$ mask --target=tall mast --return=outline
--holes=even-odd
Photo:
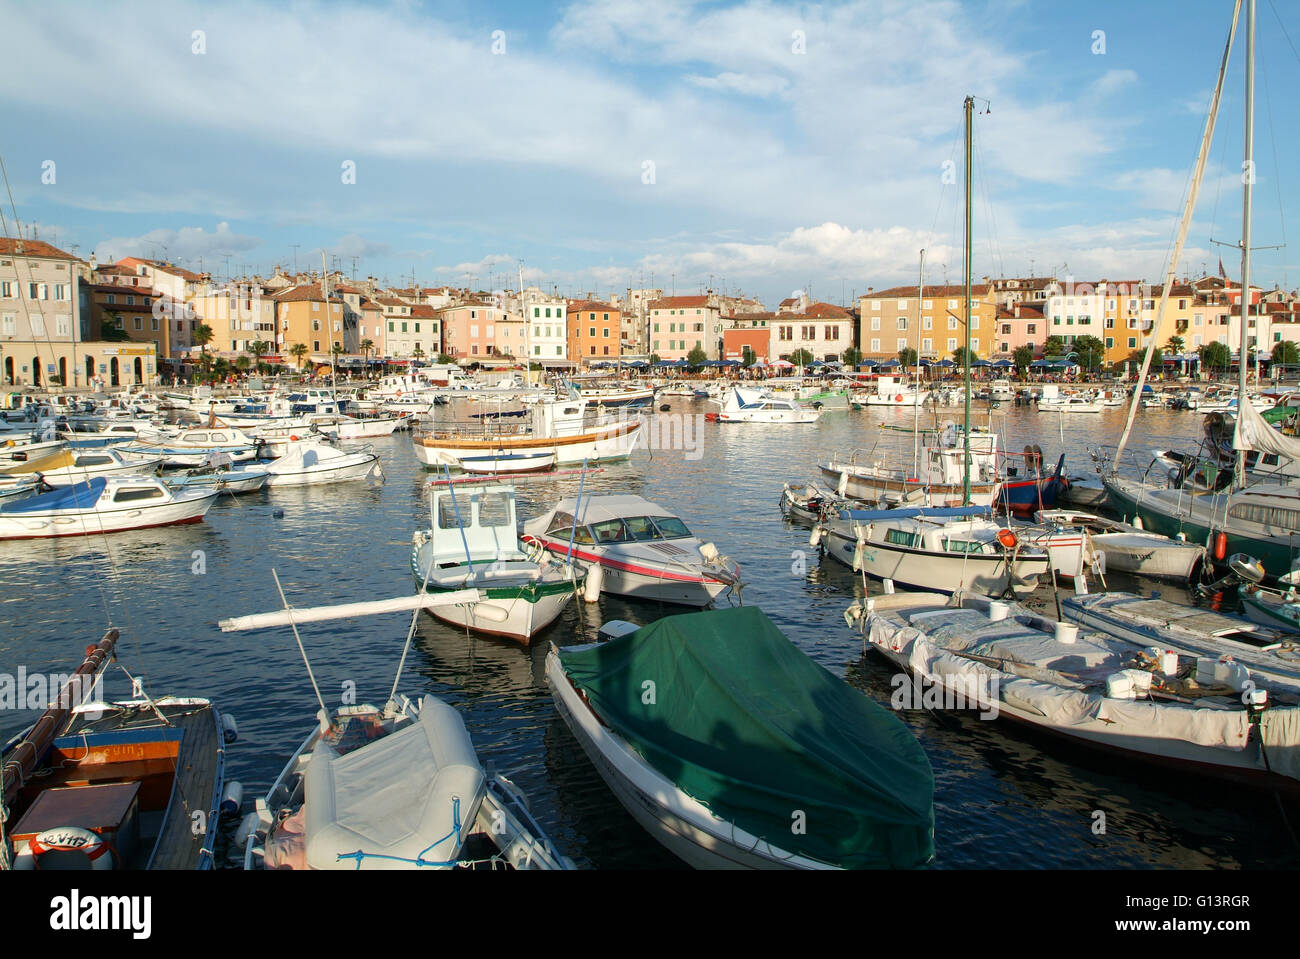
[[[963,505],[970,506],[970,445],[971,373],[970,340],[972,293],[971,273],[972,267],[972,166],[973,114],[974,97],[968,96],[965,100],[965,234],[964,257],[965,348],[963,357],[964,401],[963,460],[964,464],[963,487]]]
[[[918,310],[916,362],[914,366],[914,392],[912,398],[914,410],[914,448],[912,477],[919,478],[919,383],[921,332],[923,323],[924,269],[925,250],[923,248],[920,252],[920,260],[918,284]]]
[[[1115,453],[1113,468],[1117,471],[1140,404],[1142,391],[1164,318],[1172,286],[1176,277],[1176,268],[1181,259],[1203,178],[1219,110],[1225,80],[1241,8],[1242,0],[1236,0],[1230,27],[1187,198],[1173,251],[1171,255],[1159,305],[1148,340],[1146,352],[1131,399],[1127,420]]]
[[[1252,226],[1252,196],[1254,176],[1253,145],[1254,115],[1255,22],[1256,0],[1247,0],[1246,33],[1246,72],[1243,180],[1242,259],[1241,272],[1241,322],[1239,362],[1238,405],[1237,415],[1239,422],[1247,402],[1249,324],[1250,310],[1250,289],[1249,278]],[[1238,445],[1235,468],[1237,485],[1244,483],[1245,451]]]

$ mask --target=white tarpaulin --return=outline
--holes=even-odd
[[[1252,450],[1280,455],[1289,459],[1300,461],[1300,438],[1286,436],[1274,429],[1253,406],[1250,401],[1238,403],[1234,444],[1238,450]]]

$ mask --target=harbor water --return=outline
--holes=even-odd
[[[227,778],[242,781],[246,796],[262,795],[315,722],[316,699],[290,629],[222,634],[218,620],[280,607],[274,569],[291,604],[309,606],[392,597],[415,589],[409,565],[412,532],[428,523],[426,480],[405,433],[376,442],[387,482],[269,490],[219,500],[201,524],[91,538],[0,543],[0,673],[69,673],[110,623],[122,630],[117,662],[105,673],[104,694],[123,699],[141,674],[148,694],[208,696],[238,720],[240,739],[227,752]],[[1293,866],[1299,860],[1273,796],[1152,769],[978,718],[975,712],[937,713],[921,708],[900,713],[925,748],[936,774],[936,868],[1247,868]],[[642,450],[585,478],[585,491],[637,493],[669,509],[742,566],[744,604],[759,606],[808,656],[887,706],[896,672],[877,657],[863,658],[862,639],[844,625],[843,610],[865,590],[860,577],[810,548],[808,528],[785,521],[777,504],[784,484],[818,481],[817,463],[836,453],[901,466],[911,461],[911,434],[880,430],[882,422],[911,428],[911,410],[830,411],[812,426],[731,425],[702,422],[708,404],[677,397],[672,413],[690,417],[689,449]],[[642,623],[685,610],[606,596],[596,605],[573,603],[533,647],[471,635],[421,614],[400,690],[410,695],[435,693],[461,710],[484,764],[514,778],[559,849],[585,868],[680,868],[620,807],[555,712],[542,672],[547,647],[593,640],[600,623],[617,618]],[[410,617],[397,614],[303,626],[300,632],[325,701],[383,702],[393,681]],[[1037,443],[1050,467],[1064,451],[1067,476],[1093,472],[1088,447],[1117,440],[1126,410],[1063,417],[1012,406],[991,420],[1011,452]],[[1196,413],[1143,409],[1130,446],[1140,455],[1160,446],[1194,447],[1202,420]],[[520,483],[521,520],[578,490],[577,475]],[[1180,587],[1110,576],[1108,586],[1190,602]],[[7,739],[36,717],[33,710],[0,710],[0,733]],[[1042,585],[1029,603],[1054,615],[1052,587]],[[939,410],[939,422],[961,420],[960,408]]]

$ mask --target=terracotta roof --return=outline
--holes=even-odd
[[[774,320],[778,319],[777,314],[769,312],[754,312],[752,313],[742,313],[723,315],[720,319],[736,322],[742,322],[770,320]],[[779,318],[784,320],[790,317],[786,315]]]
[[[648,304],[648,309],[671,309],[689,307],[701,308],[708,306],[709,296],[673,296],[659,299]]]
[[[325,301],[321,286],[317,284],[306,284],[293,286],[267,294],[268,298],[281,302]],[[340,299],[332,294],[330,300]]]
[[[414,318],[436,318],[436,310],[431,306],[423,304],[417,304],[410,307],[410,316]]]
[[[618,308],[606,303],[598,301],[584,300],[571,300],[567,302],[567,310],[574,313],[584,311],[611,312],[619,312]]]
[[[156,269],[170,274],[179,276],[190,282],[198,282],[202,280],[203,276],[170,263],[136,257],[126,257],[118,261],[118,265],[127,264],[137,264],[150,266]]]
[[[919,296],[918,286],[910,286],[896,287],[864,294],[861,298],[870,299],[905,298]],[[944,285],[934,286],[926,285],[924,289],[927,298],[964,297],[964,285]],[[972,297],[985,296],[991,289],[983,283],[971,285]]]
[[[79,259],[43,241],[5,237],[0,237],[0,255],[20,255],[37,258],[76,260]]]
[[[833,304],[818,302],[809,305],[802,313],[789,314],[792,319],[796,319],[800,317],[817,318],[848,319],[850,315],[846,309]]]
[[[106,293],[155,297],[160,295],[157,291],[149,287],[137,287],[111,283],[105,284],[87,284],[92,291]]]

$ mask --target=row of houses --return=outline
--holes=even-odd
[[[80,259],[40,240],[0,237],[0,371],[6,384],[67,385],[154,383],[179,373],[203,351],[232,360],[242,355],[286,364],[330,363],[356,367],[377,361],[399,364],[445,355],[463,363],[517,363],[527,359],[549,366],[572,367],[657,357],[668,362],[701,355],[710,360],[770,361],[801,356],[830,362],[852,349],[870,359],[886,359],[913,349],[924,359],[946,359],[966,343],[965,289],[955,286],[868,288],[850,308],[795,294],[771,313],[755,298],[715,293],[679,296],[648,288],[572,298],[537,288],[488,292],[449,287],[383,287],[373,276],[360,281],[340,273],[275,273],[226,284],[164,261],[129,256],[109,265]],[[985,279],[972,288],[969,328],[971,348],[980,359],[1012,358],[1018,350],[1077,352],[1079,342],[1101,350],[1100,362],[1120,365],[1155,336],[1163,348],[1174,337],[1187,359],[1208,343],[1221,342],[1235,353],[1240,335],[1242,291],[1224,276],[1205,276],[1172,284],[1163,323],[1154,329],[1163,288],[1136,281],[1079,282],[1048,277]],[[1250,348],[1264,355],[1281,341],[1300,342],[1300,295],[1251,287],[1247,319]]]

